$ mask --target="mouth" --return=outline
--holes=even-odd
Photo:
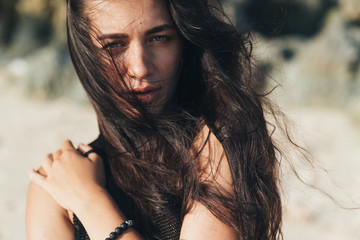
[[[141,88],[137,88],[133,89],[133,92],[135,96],[141,103],[145,104],[149,104],[153,102],[154,102],[155,99],[157,99],[160,92],[160,88],[152,87],[153,86],[149,86],[147,87]]]

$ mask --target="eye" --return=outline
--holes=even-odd
[[[153,42],[151,41],[157,42],[161,42],[169,40],[170,38],[169,36],[161,35],[157,35],[159,36],[155,36],[149,41]]]
[[[123,47],[126,45],[124,43],[119,41],[115,41],[115,42],[108,43],[103,46],[103,49],[107,50],[111,50]]]

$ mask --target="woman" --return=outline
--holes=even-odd
[[[29,190],[27,213],[28,239],[105,239],[119,224],[124,223],[109,239],[276,239],[281,236],[281,203],[277,185],[278,162],[275,156],[275,147],[269,134],[263,111],[266,100],[260,90],[254,87],[252,71],[251,46],[248,33],[239,33],[226,19],[219,7],[202,0],[67,0],[68,43],[73,63],[98,117],[100,136],[94,143],[74,148],[70,141],[65,141],[61,149],[45,158],[41,170],[30,172],[31,184]]]

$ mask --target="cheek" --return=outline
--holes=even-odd
[[[165,88],[167,89],[168,93],[168,94],[172,94],[174,89],[177,84],[178,79],[180,74],[181,68],[182,48],[181,44],[176,43],[170,48],[158,55],[158,59],[157,64],[161,73],[162,77],[165,81],[164,80],[164,84],[166,84]]]
[[[178,76],[181,70],[181,60],[182,56],[180,51],[179,50],[177,51],[172,52],[166,60],[167,65],[166,68],[168,72],[168,75],[171,75],[173,79],[174,78],[178,78]]]
[[[173,89],[177,84],[179,77],[181,69],[180,63],[180,59],[176,58],[177,59],[169,59],[168,63],[169,62],[172,62],[172,64],[167,66],[168,67],[164,70],[167,71],[167,88],[169,89]]]

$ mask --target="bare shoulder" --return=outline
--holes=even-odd
[[[68,212],[57,204],[57,203],[48,193],[35,183],[31,182],[30,183],[28,190],[26,213],[26,219],[27,239],[32,240],[34,239],[39,240],[55,240],[59,239],[66,240],[70,240],[74,239],[73,233],[72,224],[70,220]],[[39,170],[42,173],[44,173],[41,167]]]
[[[201,181],[212,181],[224,188],[228,191],[232,192],[232,186],[231,173],[228,161],[222,145],[216,137],[210,130],[206,125],[205,125],[196,138],[194,142],[194,147],[199,153],[198,159],[202,174],[201,175]]]
[[[197,158],[200,171],[200,181],[204,182],[211,185],[215,185],[217,189],[224,190],[228,193],[232,193],[232,185],[231,174],[228,162],[223,147],[214,134],[210,131],[208,127],[204,126],[194,141],[194,154],[199,153]],[[195,201],[191,208],[189,213],[186,214],[184,218],[180,236],[180,240],[193,239],[205,239],[212,240],[218,239],[229,240],[238,239],[237,235],[230,227],[220,220],[202,203],[198,201]]]

